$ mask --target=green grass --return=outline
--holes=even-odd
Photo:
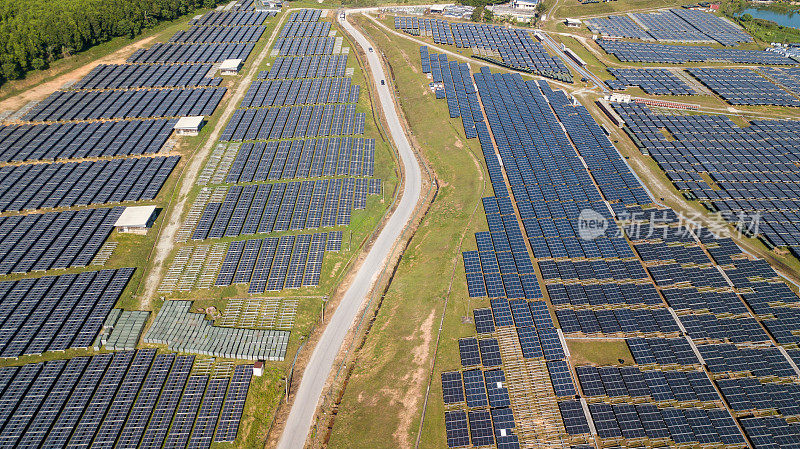
[[[416,43],[390,37],[360,16],[357,20],[377,49],[383,51],[394,75],[402,110],[412,130],[414,142],[434,172],[439,185],[438,194],[404,254],[392,283],[387,291],[375,322],[357,359],[340,404],[329,442],[331,448],[369,447],[374,448],[393,448],[414,443],[418,430],[436,337],[446,298],[448,302],[433,378],[420,447],[445,447],[440,384],[435,380],[440,372],[458,367],[457,338],[474,333],[471,310],[485,304],[485,300],[470,300],[467,295],[460,252],[474,246],[473,232],[487,228],[479,209],[480,197],[492,194],[477,141],[465,139],[460,121],[450,120],[445,101],[435,100],[421,71]],[[374,429],[391,429],[390,432],[375,432]],[[459,246],[463,237],[465,248]]]
[[[663,7],[679,6],[688,3],[684,0],[683,1],[669,0],[619,0],[588,4],[581,4],[576,0],[559,0],[555,10],[549,11],[549,20],[590,16],[605,14],[612,14],[623,13],[639,9],[651,9]]]
[[[567,339],[567,343],[570,353],[570,359],[573,366],[590,364],[603,366],[612,365],[630,365],[634,362],[631,354],[624,339],[615,340],[575,339]],[[620,359],[624,361],[621,364]]]

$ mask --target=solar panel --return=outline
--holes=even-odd
[[[469,437],[467,419],[467,413],[461,410],[457,410],[453,411],[445,411],[445,423],[448,447],[461,447],[469,445]]]
[[[464,401],[464,393],[461,373],[457,371],[453,372],[443,372],[441,376],[444,404],[450,404],[458,403]]]

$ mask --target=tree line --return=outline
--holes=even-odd
[[[52,61],[68,56],[119,36],[133,37],[162,21],[169,21],[200,7],[212,7],[223,0],[10,0],[0,0],[0,86],[7,81],[20,78],[29,71],[47,68]]]

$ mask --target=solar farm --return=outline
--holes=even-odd
[[[460,366],[443,367],[440,380],[444,406],[444,436],[448,447],[649,447],[691,445],[723,445],[727,447],[792,447],[800,438],[793,411],[798,354],[794,308],[800,298],[766,262],[742,251],[733,240],[697,230],[686,232],[677,213],[656,204],[585,107],[542,81],[525,80],[518,74],[493,73],[486,66],[477,72],[424,46],[420,50],[422,72],[429,72],[437,98],[445,98],[452,118],[460,117],[466,136],[479,141],[495,196],[483,198],[482,208],[488,229],[474,234],[476,249],[462,253],[469,297],[488,298],[489,307],[473,310],[474,336],[458,339]],[[787,151],[794,135],[794,121],[760,120],[743,129],[718,116],[661,114],[634,102],[613,104],[644,153],[653,156],[679,188],[692,189],[726,210],[742,210],[745,198],[720,196],[740,185],[730,173],[752,173],[753,182],[770,182],[771,192],[786,175],[768,181],[763,175],[791,163]],[[570,341],[602,341],[624,341],[626,349],[618,361],[599,365],[573,358]],[[596,238],[583,238],[575,224],[588,209],[608,226]],[[782,218],[774,221],[766,210],[760,231],[765,238],[794,234]],[[616,69],[611,73],[636,80],[642,74]],[[698,174],[707,172],[715,182],[713,190]],[[665,69],[649,80],[663,84]]]
[[[271,1],[235,0],[144,31],[136,40],[8,100],[1,93],[0,142],[0,447],[211,448],[243,447],[626,448],[800,448],[800,198],[800,63],[724,10],[701,4],[634,8],[624,2],[594,5],[573,19],[559,14],[579,6],[531,7],[524,26],[497,5],[474,10],[465,5],[313,9]]]
[[[752,42],[754,40],[736,25],[725,19],[703,11],[680,8],[673,8],[653,12],[639,13],[634,13],[587,19],[585,23],[591,32],[607,37],[640,39],[641,40],[667,42],[700,42],[717,43],[727,46],[736,46],[742,43]]]
[[[769,105],[795,107],[800,106],[800,100],[792,93],[788,92],[781,87],[771,82],[757,73],[748,69],[731,69],[698,68],[686,70],[717,94],[731,104],[740,105]]]
[[[607,53],[612,54],[622,62],[678,64],[700,62],[725,62],[741,64],[770,65],[793,65],[798,62],[778,53],[762,50],[749,50],[743,49],[721,48],[699,45],[675,45],[646,42],[634,42],[604,39],[598,39],[597,43]]]
[[[470,48],[475,56],[513,69],[568,82],[572,81],[572,74],[561,59],[550,55],[541,43],[533,37],[531,32],[518,29],[511,29],[496,25],[491,25],[438,21],[434,25],[430,22],[422,21],[415,17],[395,17],[394,28],[412,35],[432,36],[435,43],[446,43],[461,48]]]
[[[182,29],[138,49],[120,62],[96,64],[82,76],[18,110],[0,114],[0,375],[0,447],[244,447],[261,437],[246,413],[278,404],[277,379],[264,380],[257,364],[266,362],[273,373],[283,369],[287,351],[297,351],[301,334],[312,330],[321,298],[325,299],[384,211],[384,182],[394,168],[379,164],[389,158],[386,141],[376,142],[375,123],[366,122],[371,100],[361,92],[364,77],[345,42],[321,10],[287,11],[283,27],[275,28],[276,12],[254,10],[253,2],[234,2],[193,18]],[[162,217],[172,212],[176,187],[194,150],[217,124],[220,133],[198,175],[180,224],[152,300],[145,300],[144,283],[151,266]],[[186,137],[175,131],[183,118],[200,117],[200,126]],[[244,100],[227,106],[247,71],[255,79],[241,89]],[[231,76],[220,69],[227,60],[238,60],[243,74]],[[218,124],[223,106],[233,111],[231,120]],[[272,33],[277,37],[274,46],[262,45]],[[262,64],[251,63],[258,53],[266,56]]]

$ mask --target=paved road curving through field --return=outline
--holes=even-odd
[[[284,429],[278,444],[278,449],[303,449],[326,382],[334,367],[334,361],[343,344],[348,331],[357,320],[358,312],[366,300],[372,285],[385,267],[392,248],[399,238],[411,219],[421,194],[421,169],[404,132],[398,116],[393,94],[388,83],[382,84],[386,77],[377,52],[368,51],[373,46],[363,35],[345,20],[338,20],[367,55],[368,70],[377,88],[379,104],[388,124],[389,132],[404,168],[405,179],[399,204],[378,236],[322,334],[305,369]]]

